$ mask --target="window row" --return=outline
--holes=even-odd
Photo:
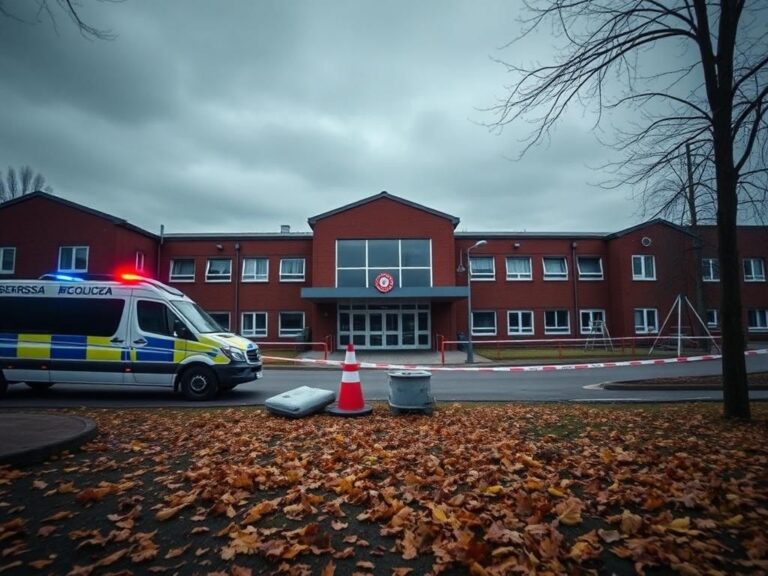
[[[760,258],[744,258],[742,262],[743,266],[743,278],[745,282],[765,282],[766,280],[764,259]],[[720,279],[719,260],[714,258],[704,258],[702,261],[702,277],[705,282],[718,282]]]
[[[241,313],[241,334],[246,337],[257,338],[265,338],[268,334],[268,312],[251,311]],[[302,335],[305,329],[305,312],[286,311],[278,313],[278,336],[287,338]],[[209,311],[208,313],[226,332],[231,330],[230,312]]]
[[[241,270],[241,281],[246,282],[269,282],[269,260],[265,257],[243,258]],[[232,278],[232,258],[208,258],[206,262],[205,275],[205,282],[230,282]],[[305,278],[305,258],[284,258],[280,260],[279,277],[280,282],[303,282]],[[194,282],[196,274],[196,263],[194,258],[172,259],[170,269],[169,278],[170,282]]]
[[[506,281],[529,281],[533,279],[532,264],[532,257],[520,256],[522,257],[506,257]],[[491,281],[496,279],[495,266],[495,258],[491,256],[472,256],[469,260],[470,275],[473,280],[484,280]],[[577,260],[578,275],[580,280],[604,280],[602,257],[588,256],[579,256]],[[542,257],[543,280],[568,280],[568,265],[566,257]]]
[[[535,335],[534,322],[534,312],[530,310],[507,310],[507,336],[531,336]],[[571,331],[569,310],[564,309],[544,310],[544,335],[569,335]],[[601,335],[605,333],[605,311],[598,309],[583,309],[579,311],[580,321],[580,335]],[[638,335],[658,334],[659,329],[658,309],[653,308],[635,308],[634,313],[634,332]],[[496,311],[479,311],[472,312],[472,336],[497,336]],[[768,332],[768,309],[748,309],[747,314],[749,332]],[[707,309],[706,314],[707,327],[711,330],[720,328],[720,315],[718,309]]]
[[[507,310],[507,335],[514,336],[535,336],[534,315],[533,310]],[[571,331],[569,309],[554,309],[543,311],[544,334],[551,335],[569,335]],[[586,335],[603,334],[605,327],[605,311],[601,309],[583,309],[579,311],[580,333]],[[496,311],[472,311],[472,336],[497,336]]]
[[[60,246],[58,256],[57,272],[66,273],[84,273],[88,272],[89,251],[89,246]],[[11,274],[15,273],[16,254],[16,247],[0,247],[0,274]],[[145,254],[141,251],[136,251],[135,256],[135,270],[139,272],[144,272]]]

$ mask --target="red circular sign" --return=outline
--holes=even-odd
[[[394,288],[394,279],[392,275],[385,272],[381,272],[375,279],[375,287],[379,292],[386,293],[390,291]]]

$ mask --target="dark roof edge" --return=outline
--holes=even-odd
[[[198,241],[220,239],[235,240],[258,239],[281,240],[304,240],[311,239],[314,235],[310,232],[300,232],[282,233],[276,232],[274,233],[174,233],[164,234],[163,238],[166,240],[200,240]]]
[[[309,227],[313,227],[317,221],[334,215],[366,204],[382,198],[387,198],[394,201],[432,214],[451,221],[454,228],[459,224],[460,218],[448,214],[391,194],[385,191],[383,191],[378,194],[364,198],[360,200],[320,214],[308,218]]]
[[[593,232],[595,233],[585,232],[530,232],[508,231],[490,231],[488,232],[457,232],[454,234],[455,238],[499,239],[521,239],[532,238],[539,239],[546,238],[569,239],[605,239],[607,233]]]
[[[658,224],[667,226],[677,231],[685,234],[695,239],[697,236],[685,227],[673,223],[662,218],[656,218],[625,229],[609,234],[605,238],[608,240],[621,237],[649,226]]]
[[[66,199],[41,191],[37,191],[0,203],[0,209],[1,209],[37,198],[41,198],[56,202],[71,208],[108,220],[114,224],[131,230],[154,239],[159,239],[158,235],[150,232],[131,224],[124,219],[116,217],[107,213],[99,211]]]

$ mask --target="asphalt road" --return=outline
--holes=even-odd
[[[653,390],[603,390],[598,385],[607,382],[648,380],[654,378],[719,374],[721,369],[719,360],[687,364],[526,373],[494,372],[490,373],[452,372],[432,372],[431,391],[437,401],[661,401],[718,400],[722,398],[721,392],[714,390],[665,391]],[[338,369],[266,368],[264,379],[242,385],[210,402],[191,402],[165,388],[118,387],[85,385],[57,385],[42,394],[34,392],[24,385],[11,385],[5,398],[0,399],[0,408],[33,409],[74,407],[113,408],[186,407],[260,405],[269,397],[299,386],[308,386],[338,391],[341,373]],[[385,370],[361,370],[361,381],[366,401],[386,401],[388,393],[388,377]],[[768,371],[768,355],[747,358],[749,372]],[[768,391],[751,391],[752,399],[768,399]]]

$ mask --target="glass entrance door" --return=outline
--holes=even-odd
[[[338,308],[338,326],[337,346],[343,349],[350,341],[359,349],[381,350],[386,349],[429,349],[431,345],[430,329],[431,317],[429,304],[401,304],[389,305],[367,304],[340,304]]]

